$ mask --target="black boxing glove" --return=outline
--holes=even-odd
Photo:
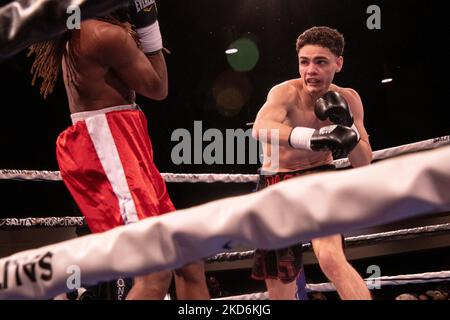
[[[353,129],[357,133],[359,141],[360,136],[358,131],[354,123],[353,117],[350,109],[347,102],[344,97],[337,92],[333,91],[329,91],[316,101],[314,110],[317,118],[325,122],[328,119],[335,124],[345,126]]]
[[[163,47],[161,34],[158,21],[158,14],[155,0],[130,0],[129,3],[130,19],[135,28],[140,40],[143,51],[150,54],[159,52]]]
[[[355,148],[359,141],[357,133],[352,129],[345,126],[337,125],[325,126],[319,130],[311,129],[313,128],[297,127],[293,129],[289,137],[289,145],[294,148],[315,151],[331,151],[334,159],[345,157]]]

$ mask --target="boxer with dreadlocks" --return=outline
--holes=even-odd
[[[84,215],[92,232],[102,232],[124,224],[132,223],[144,218],[161,215],[175,210],[163,180],[153,161],[152,145],[148,134],[146,118],[135,102],[135,92],[151,99],[162,100],[167,96],[168,81],[155,0],[129,1],[128,12],[121,10],[107,17],[84,21],[79,30],[70,30],[55,40],[33,45],[30,52],[36,56],[32,69],[34,84],[37,78],[42,78],[41,93],[46,98],[53,90],[61,67],[73,124],[57,138],[57,158],[62,178]],[[203,263],[193,262],[174,272],[178,299],[209,299],[209,294],[206,284]],[[163,271],[137,277],[127,299],[162,299],[167,292],[172,278],[172,271]],[[146,244],[142,244],[143,257],[150,254],[158,255],[162,252],[146,253]]]

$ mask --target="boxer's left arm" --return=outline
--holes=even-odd
[[[360,140],[358,144],[349,155],[348,157],[353,167],[359,167],[367,165],[371,163],[372,159],[372,150],[367,132],[364,126],[364,114],[363,105],[361,99],[359,95],[354,89],[340,89],[339,92],[347,101],[353,115],[355,125],[360,135]]]

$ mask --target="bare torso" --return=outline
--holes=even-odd
[[[134,102],[135,96],[133,91],[129,89],[114,73],[109,67],[102,64],[102,55],[97,46],[99,34],[106,28],[117,27],[105,22],[96,20],[89,20],[82,23],[82,28],[79,30],[73,30],[71,38],[67,44],[65,53],[62,63],[63,76],[69,103],[71,113],[96,110],[108,107],[127,104]],[[113,51],[107,54],[115,54]]]
[[[330,152],[316,152],[305,150],[295,149],[289,146],[279,146],[279,165],[277,166],[270,162],[272,158],[270,152],[270,146],[263,143],[264,161],[262,169],[266,171],[274,171],[273,168],[277,168],[276,172],[286,172],[307,169],[324,165],[330,164],[334,161]],[[290,127],[307,127],[317,129],[333,124],[329,121],[321,121],[314,115],[314,106],[303,103],[300,93],[303,85],[301,79],[294,79],[286,82],[281,86],[290,86],[296,89],[297,95],[293,100],[295,105],[291,106],[283,123]],[[340,91],[343,90],[336,86],[332,85],[329,90]]]

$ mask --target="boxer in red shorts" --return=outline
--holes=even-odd
[[[135,92],[155,100],[162,100],[167,96],[168,80],[156,7],[154,0],[129,1],[129,8],[121,9],[109,16],[83,22],[80,30],[70,30],[55,40],[33,46],[30,52],[36,54],[33,70],[34,74],[43,78],[41,92],[45,97],[52,91],[61,64],[73,124],[60,135],[57,141],[57,158],[63,180],[83,213],[92,232],[101,232],[146,218],[163,214],[175,210],[161,176],[153,161],[152,145],[148,134],[146,118],[135,102]],[[187,265],[174,273],[178,299],[208,299],[209,295],[205,279],[203,263],[198,262]],[[172,278],[172,271],[163,271],[136,278],[127,299],[162,299],[167,292]]]

